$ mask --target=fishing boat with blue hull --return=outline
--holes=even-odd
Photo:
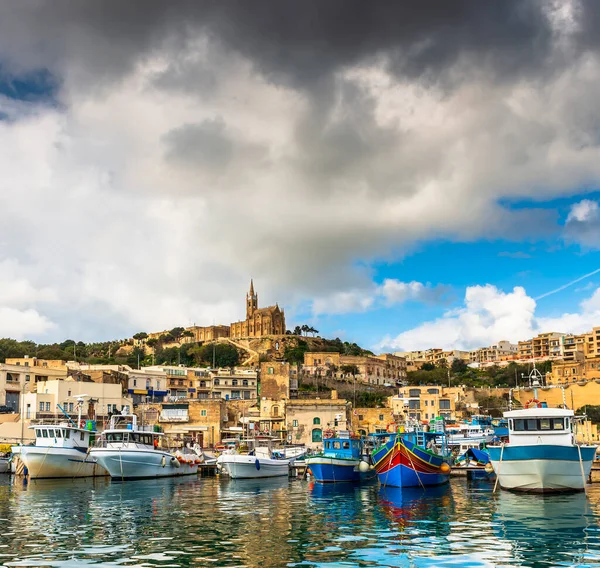
[[[417,431],[392,434],[387,442],[373,452],[372,457],[379,480],[382,485],[396,487],[423,487],[439,485],[448,482],[451,469],[448,462],[450,456],[445,455],[445,447],[444,434],[439,432],[432,432]],[[443,454],[438,452],[438,444],[441,444]]]
[[[369,458],[364,452],[364,441],[346,434],[345,436],[334,437],[323,440],[323,452],[309,457],[305,461],[316,481],[323,483],[356,482],[366,481],[374,479],[376,474],[375,470],[369,462]]]
[[[576,443],[576,426],[579,420],[574,415],[574,411],[567,408],[563,390],[563,408],[549,408],[537,399],[537,387],[543,386],[543,378],[534,366],[530,379],[530,384],[534,389],[534,398],[528,401],[523,409],[506,411],[503,416],[508,420],[509,442],[487,447],[491,462],[501,488],[515,491],[545,493],[584,491],[596,452],[596,446]]]

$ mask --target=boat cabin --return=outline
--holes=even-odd
[[[157,431],[157,428],[153,426],[138,426],[137,421],[137,416],[130,414],[119,414],[111,416],[110,427],[104,431],[97,441],[97,447],[114,448],[126,447],[144,449],[168,449],[168,442],[165,437],[164,433]]]
[[[91,424],[90,429],[79,428],[67,422],[57,424],[52,424],[44,425],[40,424],[29,427],[35,431],[36,441],[35,445],[39,447],[51,447],[80,448],[85,449],[94,444],[96,433],[95,424]]]
[[[521,446],[543,444],[569,446],[573,445],[573,436],[572,432],[574,416],[573,410],[558,408],[529,408],[520,410],[509,411],[504,413],[504,418],[508,420],[509,443]]]
[[[346,438],[332,438],[323,440],[323,454],[329,457],[340,458],[350,458],[359,459],[361,456],[363,443],[360,439]]]

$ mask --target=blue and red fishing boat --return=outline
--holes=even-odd
[[[417,431],[408,433],[400,432],[391,434],[388,440],[373,452],[372,457],[380,483],[385,486],[400,487],[423,487],[439,485],[448,482],[451,468],[448,462],[450,458],[444,455],[445,435],[438,432],[427,432]],[[442,453],[438,453],[438,443],[440,443]]]

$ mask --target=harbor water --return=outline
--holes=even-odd
[[[591,485],[587,494],[546,496],[514,494],[502,491],[493,495],[491,483],[453,479],[449,485],[422,491],[380,487],[377,483],[366,485],[322,485],[294,479],[231,480],[225,477],[168,479],[114,483],[105,479],[29,481],[0,477],[0,565],[70,567],[90,565],[99,567],[278,566],[337,568],[351,566],[435,567],[442,566],[476,567],[481,566],[600,566],[600,485]]]

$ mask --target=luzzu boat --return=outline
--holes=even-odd
[[[596,446],[576,444],[574,429],[576,422],[573,410],[562,408],[549,408],[537,399],[537,387],[542,385],[543,378],[534,366],[530,379],[530,384],[534,389],[534,398],[527,402],[524,409],[505,411],[504,416],[508,421],[509,443],[487,447],[491,462],[501,488],[516,491],[542,493],[583,491],[596,453]]]
[[[195,454],[173,451],[169,448],[168,440],[162,432],[156,432],[154,428],[147,426],[138,427],[136,415],[121,414],[112,416],[109,428],[103,432],[90,452],[90,456],[96,459],[108,472],[112,479],[121,480],[128,480],[191,475],[197,474],[201,458]]]
[[[374,450],[372,457],[379,480],[382,485],[396,487],[423,487],[439,485],[448,482],[451,469],[448,463],[449,457],[439,453],[437,444],[441,443],[443,452],[445,447],[444,434],[439,432],[426,432],[418,430],[412,432],[400,432],[390,435],[389,440],[380,447]]]
[[[332,431],[332,437],[323,440],[323,452],[306,458],[305,462],[317,482],[325,483],[354,482],[366,481],[375,478],[375,470],[369,462],[369,457],[364,455],[364,442],[359,438],[352,437],[349,432],[345,432],[336,437]]]

